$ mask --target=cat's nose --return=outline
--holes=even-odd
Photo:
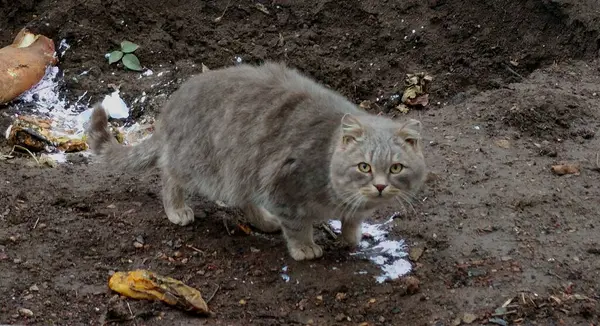
[[[383,191],[387,186],[388,185],[380,184],[375,184],[374,187],[379,191],[380,195]]]

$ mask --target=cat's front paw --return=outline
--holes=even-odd
[[[173,223],[179,225],[184,226],[188,225],[194,221],[194,213],[193,211],[190,207],[186,206],[184,208],[173,210],[168,210],[166,213],[169,220]]]
[[[306,260],[310,260],[322,257],[323,255],[323,251],[322,247],[314,243],[310,244],[300,244],[289,247],[289,251],[290,255],[293,259],[297,261]]]
[[[362,238],[362,230],[361,223],[356,224],[352,223],[343,223],[342,230],[342,238],[346,243],[352,247],[358,246]]]

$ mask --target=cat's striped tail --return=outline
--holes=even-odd
[[[125,171],[135,172],[155,166],[158,159],[158,147],[156,143],[156,137],[153,135],[135,146],[124,146],[118,143],[116,139],[109,129],[108,120],[108,114],[99,102],[94,107],[87,132],[87,142],[94,154],[100,156],[104,162],[109,163],[114,169]]]

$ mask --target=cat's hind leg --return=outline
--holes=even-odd
[[[313,237],[313,228],[312,223],[296,223],[282,219],[281,224],[284,236],[287,242],[287,246],[290,256],[297,261],[315,259],[323,256],[323,248],[315,243]]]
[[[273,233],[281,230],[281,226],[278,218],[274,215],[269,212],[265,209],[261,207],[256,206],[252,204],[248,204],[241,207],[248,222],[255,227],[263,232],[268,233]]]
[[[185,204],[185,193],[184,189],[176,179],[169,175],[169,173],[165,171],[163,174],[163,180],[162,199],[165,212],[168,218],[172,223],[184,226],[194,222],[194,213],[192,209]]]

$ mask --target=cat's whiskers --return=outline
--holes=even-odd
[[[348,192],[344,195],[348,195],[350,196],[343,197],[340,203],[336,206],[335,211],[337,211],[341,208],[340,212],[339,210],[339,215],[343,218],[344,218],[344,214],[349,210],[351,206],[358,198],[363,196],[360,192]]]
[[[405,210],[406,210],[406,208],[403,203],[407,203],[415,215],[417,215],[416,208],[415,210],[413,203],[412,205],[412,200],[408,194],[401,191],[399,191],[398,195],[394,198],[396,198],[398,202],[400,202]]]

